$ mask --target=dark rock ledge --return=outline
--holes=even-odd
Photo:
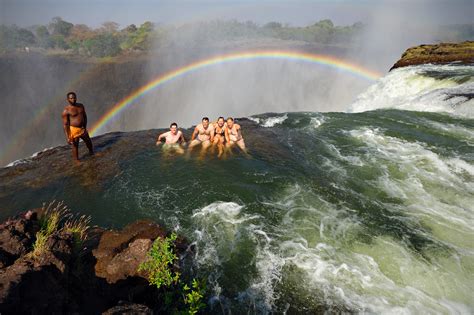
[[[0,314],[45,314],[62,313],[97,314],[151,314],[160,310],[160,291],[149,285],[145,275],[137,271],[139,264],[144,261],[153,241],[158,237],[164,237],[168,234],[162,227],[150,221],[137,221],[118,231],[94,228],[89,232],[89,236],[78,251],[72,234],[62,231],[53,234],[47,239],[45,249],[41,255],[35,257],[31,254],[36,235],[40,228],[38,217],[40,210],[36,209],[19,215],[0,224]],[[182,258],[187,248],[185,241],[177,239],[176,249]]]

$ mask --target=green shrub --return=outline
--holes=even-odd
[[[188,314],[193,315],[197,313],[201,309],[207,305],[203,301],[204,294],[206,289],[205,287],[205,283],[197,280],[193,278],[192,285],[192,289],[186,284],[182,287],[185,294],[184,298],[184,302],[188,307]]]
[[[148,260],[140,264],[138,271],[144,271],[148,274],[148,278],[150,285],[154,285],[159,289],[162,285],[169,286],[178,282],[180,276],[179,272],[173,271],[173,265],[178,258],[174,252],[174,242],[178,236],[174,233],[164,239],[159,237],[155,240],[148,254]]]
[[[205,290],[205,282],[193,278],[191,287],[183,281],[179,272],[173,271],[173,265],[177,262],[178,258],[175,252],[174,240],[178,237],[173,232],[168,238],[157,238],[154,242],[148,254],[148,259],[139,266],[138,271],[145,271],[148,276],[148,280],[150,284],[156,286],[157,288],[173,286],[169,290],[164,292],[164,301],[165,309],[171,313],[176,314],[188,314],[193,315],[198,313],[200,309],[204,308],[206,305],[203,301]],[[186,310],[181,309],[186,308]]]

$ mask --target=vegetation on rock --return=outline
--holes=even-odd
[[[85,216],[78,217],[71,214],[70,210],[61,202],[57,202],[53,201],[47,205],[43,205],[42,211],[43,213],[39,220],[40,224],[40,231],[36,233],[36,239],[33,245],[33,250],[30,254],[34,257],[38,257],[47,250],[46,245],[48,238],[56,232],[64,231],[72,234],[74,241],[76,247],[80,247],[82,243],[87,237],[87,231],[89,228],[90,218]]]
[[[206,288],[204,282],[193,278],[189,286],[176,269],[176,265],[178,258],[175,252],[174,242],[178,239],[176,234],[172,233],[169,237],[163,238],[158,237],[154,242],[148,254],[148,260],[139,265],[139,271],[146,271],[150,285],[156,286],[158,288],[167,287],[165,294],[165,303],[166,311],[177,314],[188,314],[192,315],[196,314],[207,305],[203,301]],[[179,298],[181,296],[183,305],[180,305]],[[184,304],[186,310],[182,310]]]

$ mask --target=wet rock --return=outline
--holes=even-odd
[[[97,260],[95,267],[96,275],[107,280],[108,283],[115,283],[119,280],[125,279],[129,277],[145,277],[145,275],[137,271],[139,264],[144,261],[149,250],[154,240],[158,237],[166,237],[166,232],[159,226],[151,221],[143,220],[130,224],[120,231],[107,231],[103,233],[97,249],[93,250],[93,254]]]
[[[73,250],[74,242],[73,235],[69,233],[62,232],[60,233],[54,234],[47,239],[45,246],[46,250],[40,256],[35,259],[36,265],[53,265],[62,273],[67,273],[70,263],[73,258]]]
[[[19,259],[12,265],[0,271],[0,313],[31,313],[32,309],[37,313],[61,313],[72,307],[68,294],[68,286],[61,272],[53,264],[44,265],[38,264],[28,257]]]
[[[2,268],[10,265],[17,259],[30,251],[34,243],[36,234],[40,228],[36,213],[29,210],[25,215],[22,214],[13,219],[10,219],[0,225],[0,268]]]

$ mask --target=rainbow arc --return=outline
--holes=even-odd
[[[216,56],[189,64],[161,75],[133,92],[110,108],[94,125],[90,130],[91,135],[97,135],[104,127],[124,110],[133,104],[135,100],[139,99],[151,91],[165,84],[178,78],[208,67],[223,64],[263,59],[270,60],[284,60],[310,63],[334,68],[362,78],[371,81],[375,80],[381,76],[381,74],[358,65],[332,56],[296,52],[280,51],[256,51],[254,52],[245,52]]]

